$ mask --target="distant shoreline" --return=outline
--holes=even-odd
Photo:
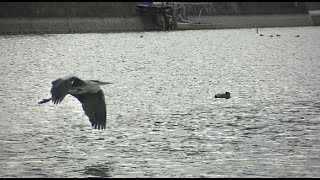
[[[0,18],[0,35],[13,34],[39,34],[74,33],[97,33],[120,32],[137,32],[157,30],[161,30],[154,27],[151,27],[145,24],[139,16],[135,17],[127,17],[89,18]],[[190,17],[188,20],[194,23],[189,24],[182,24],[178,26],[178,30],[205,29],[218,29],[241,28],[272,27],[281,27],[304,26],[313,26],[314,24],[309,14],[289,14],[284,15],[248,15],[226,16],[216,16]]]

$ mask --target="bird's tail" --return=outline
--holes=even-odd
[[[52,98],[47,98],[49,99],[44,99],[41,101],[37,103],[40,104],[41,104],[49,102],[51,99]]]

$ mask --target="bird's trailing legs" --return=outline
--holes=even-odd
[[[52,98],[47,98],[49,99],[44,99],[41,101],[37,103],[40,104],[41,104],[49,102],[51,99]]]

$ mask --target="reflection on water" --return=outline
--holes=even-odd
[[[272,28],[258,29],[266,36],[260,37],[254,29],[242,29],[101,34],[68,34],[21,36],[0,36],[0,59],[1,63],[0,78],[0,177],[184,177],[319,177],[320,141],[319,137],[320,123],[320,80],[319,27],[300,27],[298,28]],[[67,96],[61,104],[57,105],[50,104],[38,105],[38,101],[49,96],[52,80],[72,74],[85,79],[96,79],[115,82],[107,87],[103,87],[107,105],[107,126],[105,131],[93,130],[79,103],[74,97]],[[227,91],[231,93],[231,99],[216,99],[213,95]]]
[[[109,173],[110,169],[109,164],[105,163],[106,164],[102,164],[90,166],[86,166],[84,172],[84,174],[89,176],[90,178],[90,176],[95,177],[100,177],[104,178],[107,177],[111,177],[110,172]]]

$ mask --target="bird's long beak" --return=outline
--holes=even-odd
[[[112,82],[99,82],[99,85],[102,85],[113,84]]]

